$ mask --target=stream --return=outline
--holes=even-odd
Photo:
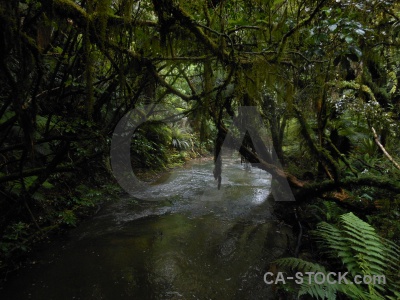
[[[42,300],[55,299],[224,299],[274,299],[272,287],[264,283],[263,276],[269,267],[269,263],[283,254],[287,249],[287,236],[291,234],[291,229],[280,225],[272,213],[272,204],[268,198],[271,181],[270,174],[242,163],[237,155],[223,157],[222,185],[219,191],[212,175],[213,163],[212,159],[196,159],[162,177],[148,190],[135,197],[127,197],[105,205],[97,214],[69,232],[62,240],[55,241],[32,254],[34,263],[8,276],[5,286],[0,292],[0,299],[38,299]]]

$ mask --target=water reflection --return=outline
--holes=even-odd
[[[0,291],[1,299],[273,299],[272,287],[264,285],[263,276],[270,261],[276,258],[286,250],[286,235],[291,233],[288,228],[281,228],[280,233],[276,232],[276,223],[270,211],[270,203],[266,200],[269,192],[270,176],[255,169],[245,169],[238,159],[224,159],[222,189],[217,191],[212,175],[213,161],[197,161],[173,173],[169,178],[138,197],[157,197],[158,201],[140,201],[134,198],[127,198],[108,206],[98,215],[70,233],[67,240],[58,242],[36,255],[39,263],[11,277],[4,290]]]

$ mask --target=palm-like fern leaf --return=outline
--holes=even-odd
[[[336,293],[339,292],[347,295],[352,299],[400,299],[400,288],[398,267],[400,263],[400,248],[392,242],[380,237],[372,226],[360,219],[352,213],[348,213],[340,216],[339,227],[323,222],[319,223],[315,232],[316,235],[319,239],[321,245],[331,257],[340,259],[348,272],[353,276],[359,275],[363,276],[384,275],[386,279],[386,285],[357,285],[350,282],[352,278],[349,277],[349,284],[339,283],[335,284],[323,283],[316,283],[310,278],[304,281],[299,290],[299,296],[308,294],[318,299],[336,299]],[[275,262],[279,265],[305,272],[320,272],[326,275],[328,273],[323,266],[296,258],[284,258]]]

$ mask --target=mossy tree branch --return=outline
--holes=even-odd
[[[345,178],[341,180],[340,185],[341,188],[350,189],[354,188],[356,186],[368,186],[390,191],[396,193],[400,193],[400,185],[397,181],[393,180],[388,180],[387,178],[369,177],[364,176],[359,178],[351,177]],[[331,191],[337,190],[338,185],[334,181],[328,180],[327,181],[311,183],[306,184],[299,190],[295,194],[296,200],[301,201],[306,201],[313,197],[320,197],[324,194]]]
[[[82,28],[86,28],[84,27],[88,19],[95,25],[100,22],[103,16],[95,12],[90,15],[87,12],[84,8],[70,0],[42,0],[43,4],[45,8],[52,10],[57,14],[62,17],[71,18],[76,24]],[[156,27],[159,25],[155,22],[150,20],[134,20],[130,19],[113,14],[107,14],[107,26],[116,27],[123,26],[121,25],[136,27],[136,26],[147,27]]]
[[[326,149],[324,149],[320,146],[316,144],[313,140],[311,136],[311,131],[308,124],[305,119],[301,111],[295,105],[294,107],[295,113],[301,127],[301,132],[306,141],[309,148],[314,155],[318,161],[329,167],[333,173],[333,179],[337,184],[339,181],[339,166]]]

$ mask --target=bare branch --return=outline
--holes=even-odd
[[[400,170],[400,166],[392,157],[386,150],[381,143],[380,144],[379,138],[374,128],[375,127],[371,127],[371,129],[373,133],[374,139],[376,143],[382,151],[387,158],[391,161],[396,168]]]

